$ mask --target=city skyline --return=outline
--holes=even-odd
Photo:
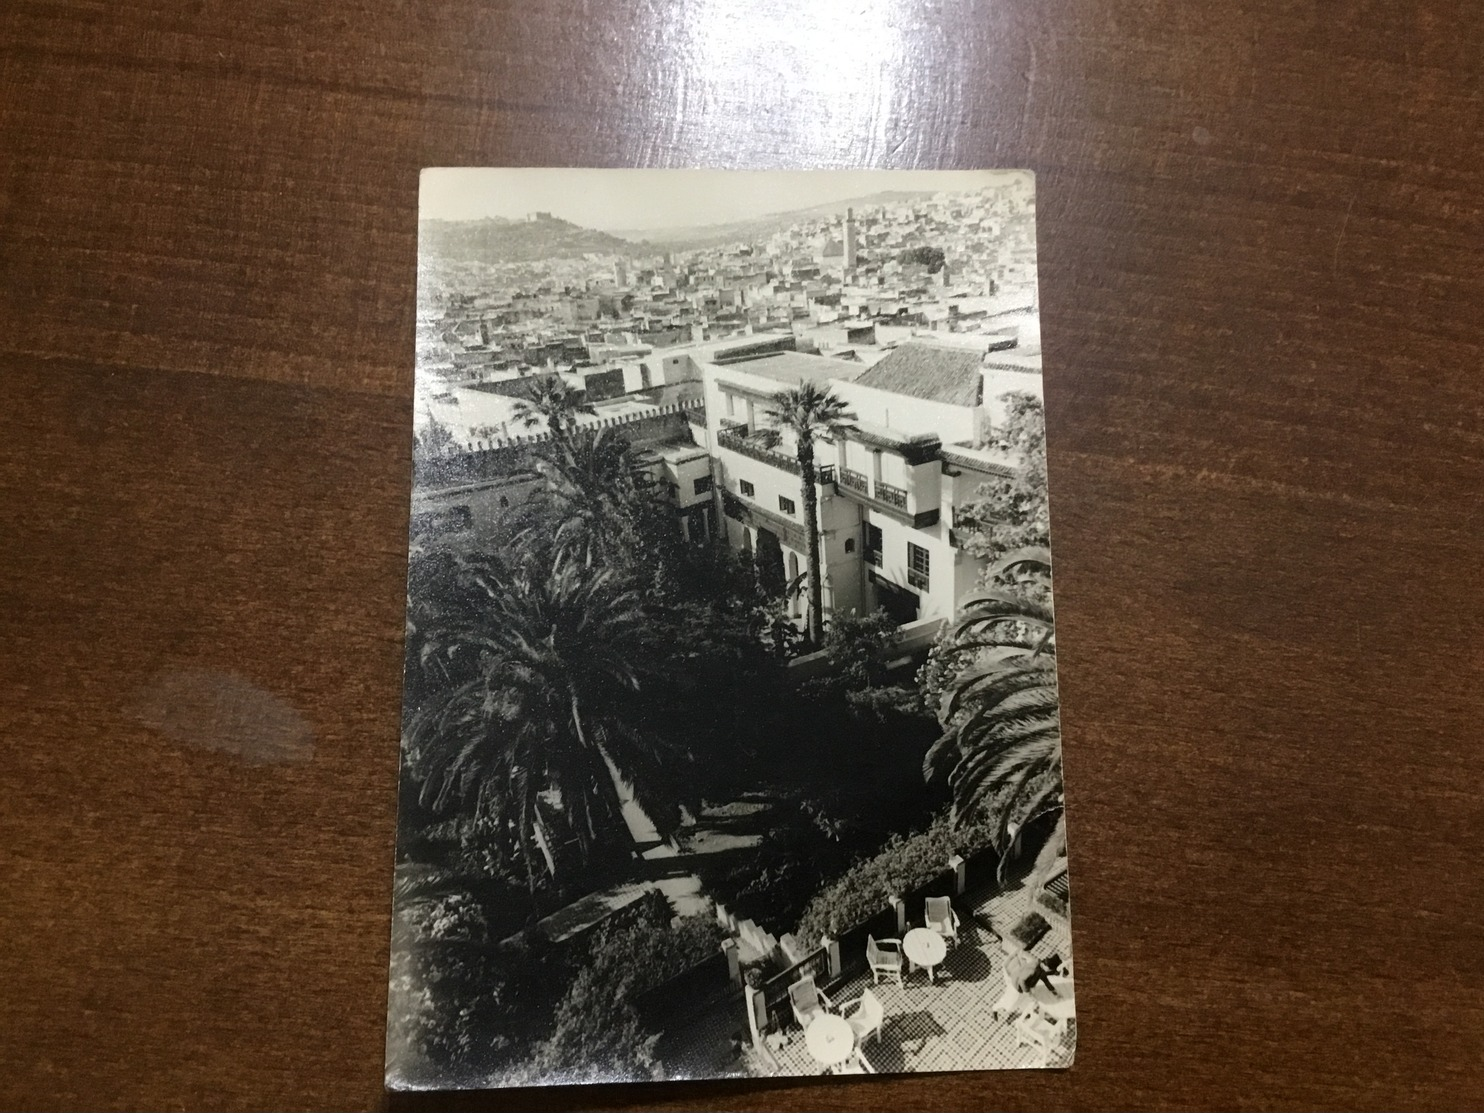
[[[883,192],[966,192],[1033,178],[1029,171],[979,170],[933,171],[871,170],[809,171],[626,170],[433,168],[422,171],[419,215],[423,219],[458,221],[497,218],[518,221],[539,210],[586,228],[612,233],[715,226],[867,198]]]

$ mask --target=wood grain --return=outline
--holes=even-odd
[[[1079,1058],[1072,1071],[873,1080],[851,1086],[731,1084],[397,1099],[406,1108],[1454,1107],[1484,1096],[1484,862],[1479,489],[1484,441],[1484,10],[1471,0],[1040,3],[394,2],[11,3],[0,9],[0,382],[0,723],[4,739],[0,889],[0,1106],[47,1108],[346,1108],[385,1105],[381,1079],[407,494],[417,170],[425,165],[1026,166],[1036,169],[1079,985]],[[308,723],[313,756],[287,763],[204,749],[147,726],[140,702],[152,683],[188,672],[250,685]]]

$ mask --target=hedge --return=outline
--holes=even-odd
[[[799,921],[797,936],[812,943],[825,934],[836,938],[879,913],[890,895],[902,895],[926,885],[946,869],[947,860],[955,854],[967,856],[991,846],[992,828],[988,824],[958,827],[944,815],[921,833],[907,837],[893,836],[876,856],[859,862],[811,901]]]

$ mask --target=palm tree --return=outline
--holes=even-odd
[[[810,641],[817,646],[823,641],[822,583],[818,531],[818,512],[816,487],[815,438],[823,434],[832,434],[855,419],[855,415],[826,387],[822,388],[809,380],[776,395],[776,408],[771,414],[781,427],[792,431],[796,441],[796,455],[799,464],[807,541]]]
[[[633,556],[647,530],[652,528],[653,495],[648,479],[625,437],[610,428],[567,430],[560,439],[538,449],[534,466],[546,483],[530,504],[517,531],[517,545],[550,565],[569,557],[587,565],[622,566]]]
[[[516,417],[523,427],[532,429],[544,424],[553,441],[559,443],[570,438],[578,426],[578,415],[595,415],[595,409],[586,402],[584,392],[569,388],[557,374],[546,374],[536,382],[529,399],[517,399],[514,409]]]
[[[417,707],[408,725],[406,747],[427,805],[441,811],[457,801],[472,801],[474,818],[492,829],[497,840],[517,843],[532,891],[541,865],[549,875],[559,871],[558,845],[574,839],[583,859],[626,829],[636,843],[646,834],[666,838],[678,827],[677,780],[685,754],[648,729],[646,713],[635,697],[654,673],[650,626],[639,595],[610,570],[595,571],[569,559],[543,573],[505,566],[490,558],[471,558],[463,568],[467,590],[480,601],[478,623],[443,639],[479,656],[477,674]]]
[[[937,717],[944,732],[924,756],[924,774],[930,781],[946,776],[953,794],[955,818],[961,822],[989,820],[994,826],[992,838],[1003,868],[1021,832],[1038,818],[1058,813],[1058,824],[1037,859],[1033,891],[1042,883],[1065,846],[1059,712],[1056,675],[1054,617],[1050,603],[1024,592],[994,586],[963,599],[964,614],[948,632],[945,645],[972,663],[945,686]],[[1017,571],[1049,577],[1050,553],[1043,547],[1028,547],[1009,553],[990,567],[985,578],[990,582]]]

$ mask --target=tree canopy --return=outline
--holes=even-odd
[[[1029,546],[1049,546],[1049,512],[1045,444],[1045,422],[1042,401],[1032,393],[1018,392],[1008,395],[1007,420],[988,439],[988,446],[1009,453],[1018,463],[1013,477],[992,479],[979,487],[973,500],[959,510],[955,521],[966,550],[992,561],[1013,550]]]
[[[917,246],[903,251],[899,256],[899,261],[905,265],[922,265],[927,267],[929,274],[937,274],[945,266],[945,253],[941,248],[934,246]]]

